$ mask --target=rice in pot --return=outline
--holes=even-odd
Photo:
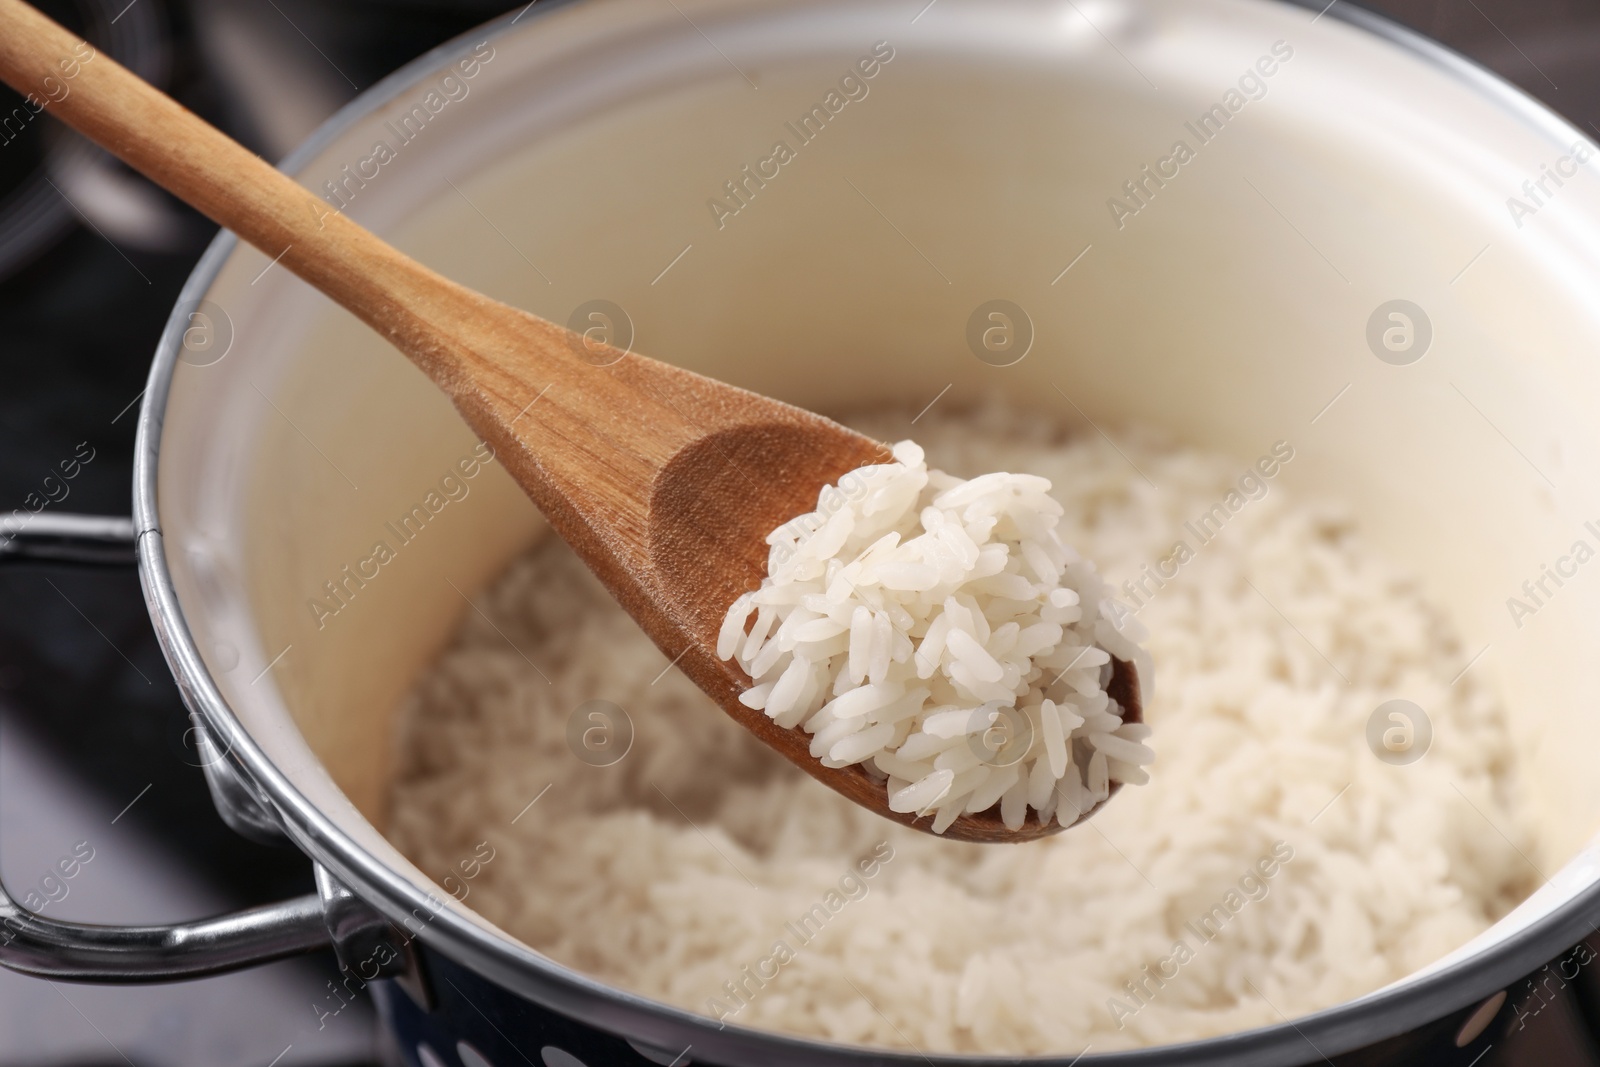
[[[1474,680],[1450,626],[1403,575],[1372,555],[1337,509],[1293,500],[1278,481],[1294,457],[1286,445],[1250,460],[1213,456],[1137,434],[1065,438],[1055,421],[998,406],[960,415],[927,414],[915,428],[930,462],[965,478],[1000,469],[1046,476],[1065,511],[1061,532],[1137,609],[1160,680],[1145,712],[1161,756],[1146,787],[1123,791],[1086,825],[1029,845],[971,846],[914,833],[850,804],[763,747],[676,672],[560,541],[547,537],[486,593],[403,711],[390,836],[420,867],[440,878],[485,840],[497,855],[469,885],[468,904],[537,950],[606,981],[737,1024],[924,1052],[1075,1053],[1190,1040],[1272,1023],[1358,997],[1433,961],[1487,928],[1536,885],[1501,712],[1495,696]],[[1424,758],[1399,765],[1379,759],[1366,738],[1374,709],[1397,698],[1425,708],[1434,736]],[[592,722],[634,737],[618,762],[578,758],[568,736],[588,728],[596,699],[623,710]],[[851,421],[879,439],[904,436],[907,415],[887,413]]]

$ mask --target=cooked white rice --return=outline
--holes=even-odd
[[[565,964],[649,996],[752,1026],[919,1051],[1076,1054],[1206,1037],[1290,1018],[1375,990],[1463,944],[1523,898],[1536,878],[1517,850],[1533,852],[1517,801],[1499,703],[1470,673],[1451,684],[1466,658],[1449,627],[1410,582],[1373,555],[1339,513],[1294,501],[1279,480],[1240,510],[1140,611],[1162,679],[1146,710],[1162,753],[1147,787],[1124,790],[1086,825],[1026,846],[979,846],[936,839],[889,823],[837,796],[752,739],[669,665],[562,544],[551,538],[512,566],[417,689],[404,714],[390,837],[424,869],[442,879],[487,839],[498,855],[470,884],[468,903],[507,931]],[[962,475],[1008,469],[1047,477],[1064,508],[1063,535],[1117,586],[1168,556],[1184,525],[1236,490],[1246,463],[1119,433],[1120,453],[1096,434],[1062,442],[1054,422],[998,408],[960,417],[923,416],[916,429],[932,463]],[[596,697],[626,708],[637,732],[627,756],[611,767],[590,767],[567,748],[568,716]],[[1368,716],[1393,697],[1415,701],[1433,721],[1433,748],[1407,767],[1381,763],[1364,741]],[[881,439],[904,435],[909,415],[885,414],[856,424]],[[795,921],[831,903],[822,930],[802,944]],[[874,855],[882,861],[849,897],[834,892]]]
[[[1032,808],[1041,824],[1070,826],[1108,798],[1113,783],[1144,783],[1154,754],[1143,742],[1151,728],[1124,720],[1124,710],[1108,692],[1115,658],[1135,664],[1147,695],[1155,677],[1133,614],[1112,611],[1111,594],[1092,563],[1078,555],[1059,535],[1063,510],[1046,478],[992,471],[969,480],[928,468],[922,448],[908,439],[894,446],[892,462],[861,467],[820,491],[817,509],[787,521],[771,534],[768,573],[759,589],[736,598],[724,618],[716,653],[723,659],[735,658],[753,680],[739,700],[787,729],[801,726],[813,737],[809,754],[831,769],[862,764],[887,790],[890,811],[932,816],[932,832],[943,833],[959,815],[999,807],[1004,826],[1016,832]]]

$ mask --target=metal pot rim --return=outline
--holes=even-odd
[[[178,600],[166,561],[157,505],[159,454],[165,409],[187,322],[182,312],[205,296],[238,243],[226,230],[216,236],[187,280],[159,341],[141,406],[135,450],[134,512],[141,582],[155,631],[187,705],[201,715],[235,770],[268,799],[295,844],[378,910],[397,921],[419,909],[435,910],[424,892],[347,837],[275,767],[239,722],[207,670]],[[1095,1055],[1037,1057],[1031,1063],[1087,1066],[1181,1064],[1247,1067],[1312,1056],[1323,1059],[1377,1043],[1476,1004],[1543,966],[1596,929],[1589,916],[1600,914],[1600,881],[1514,934],[1434,973],[1291,1021],[1200,1041]],[[897,1064],[1016,1063],[1017,1056],[928,1055],[838,1044],[726,1024],[605,984],[445,910],[438,911],[419,935],[430,947],[505,987],[575,1019],[670,1054],[685,1044],[723,1062]],[[1452,77],[1515,116],[1524,126],[1564,147],[1583,135],[1554,112],[1477,63],[1380,15],[1338,0],[1271,0],[1336,19],[1373,35]],[[295,175],[350,126],[470,53],[475,42],[505,36],[525,14],[530,23],[577,0],[546,0],[486,24],[407,63],[342,108],[278,165]]]

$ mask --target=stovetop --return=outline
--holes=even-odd
[[[249,843],[224,827],[212,808],[178,694],[160,656],[133,572],[0,567],[0,871],[13,892],[44,884],[56,917],[99,922],[170,922],[312,891],[309,864],[298,852]],[[151,355],[176,294],[215,227],[115,167],[53,189],[67,207],[50,246],[0,284],[0,509],[45,507],[99,514],[128,514],[135,417]],[[122,32],[149,56],[149,70],[184,101],[270,159],[282,156],[333,110],[401,63],[513,5],[439,0],[192,0],[188,3],[128,0],[61,0],[46,7],[89,31]],[[0,971],[0,1067],[112,1064],[173,1067],[368,1063],[380,1055],[370,1003],[363,1001],[327,1020],[316,1010],[338,970],[330,954],[179,985],[120,988],[47,983]],[[1580,129],[1600,131],[1600,1],[1391,0],[1374,6],[1470,55],[1562,113]],[[1488,1052],[1478,1067],[1600,1063],[1600,1019],[1560,1000]],[[0,182],[49,148],[43,129],[0,143]],[[42,883],[54,863],[77,848],[93,854],[71,881]]]

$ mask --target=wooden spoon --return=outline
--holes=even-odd
[[[778,526],[815,508],[819,490],[859,466],[888,460],[888,448],[820,416],[643,356],[624,353],[458,285],[406,257],[241,146],[20,0],[0,0],[0,79],[318,289],[378,331],[440,386],[562,536],[666,655],[738,722],[821,782],[888,819],[929,831],[933,818],[889,811],[885,786],[857,766],[829,770],[809,754],[809,734],[781,727],[736,699],[752,682],[738,666],[714,654],[725,611],[740,593],[758,587],[766,572],[766,536]],[[1031,819],[1016,833],[1001,825],[997,808],[959,818],[944,832],[947,839],[1014,843],[1057,832]],[[1118,661],[1111,691],[1132,722],[1140,719],[1139,685],[1132,665]]]

